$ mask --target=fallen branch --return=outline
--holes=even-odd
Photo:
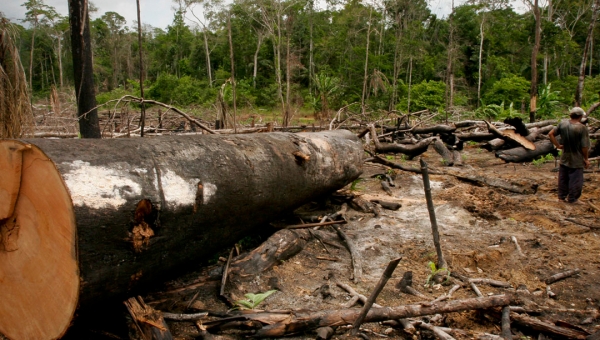
[[[513,321],[518,324],[522,326],[527,327],[540,332],[564,338],[582,340],[586,339],[588,334],[582,332],[577,330],[558,326],[538,320],[538,319],[531,317],[515,313],[511,313],[510,316]]]
[[[346,325],[354,322],[360,312],[358,309],[346,309],[344,310],[330,310],[311,312],[303,312],[297,311],[288,315],[274,314],[280,321],[274,323],[266,326],[256,332],[254,337],[277,337],[304,332],[321,327]],[[457,312],[476,309],[482,309],[508,305],[512,302],[512,297],[508,295],[498,295],[490,297],[456,300],[429,306],[419,305],[410,305],[395,307],[374,308],[370,310],[365,318],[364,322],[378,322],[388,320],[444,313]],[[256,319],[260,318],[265,321],[268,312],[263,313],[251,314],[243,315],[249,319]]]
[[[190,314],[186,314],[172,313],[162,312],[162,315],[164,319],[177,321],[193,321],[201,319],[209,315],[207,312],[196,313]]]
[[[363,304],[367,302],[367,297],[355,291],[353,288],[346,284],[340,282],[336,282],[336,285],[345,290],[349,293],[354,297],[358,297],[358,301],[359,299]],[[373,307],[378,308],[382,308],[383,306],[373,303]]]
[[[483,295],[474,282],[470,281],[469,284],[470,282],[471,289],[475,292],[478,297],[483,297]]]
[[[351,260],[353,268],[353,272],[352,279],[355,283],[359,282],[359,281],[362,276],[362,258],[356,247],[353,242],[341,229],[339,225],[335,224],[331,226],[336,230],[336,231],[340,238],[344,241],[351,256]]]
[[[589,223],[581,221],[571,218],[565,218],[565,221],[567,221],[586,227],[592,229],[600,229],[600,226],[593,225]]]
[[[555,274],[546,279],[545,282],[548,285],[558,281],[572,276],[577,274],[581,272],[582,271],[579,268],[571,270]]]
[[[506,282],[489,279],[483,278],[471,278],[470,277],[469,282],[483,284],[489,284],[487,285],[503,288],[512,288],[512,286],[510,283]]]
[[[284,228],[287,229],[300,229],[316,227],[321,226],[325,226],[335,224],[345,224],[348,222],[344,220],[340,220],[338,221],[333,221],[314,223],[310,223],[295,225],[291,225]]]
[[[421,322],[417,324],[419,325],[418,326],[424,329],[431,330],[429,331],[433,332],[436,337],[441,340],[455,340],[455,338],[451,336],[439,327],[426,323]]]

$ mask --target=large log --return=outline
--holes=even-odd
[[[523,147],[517,147],[512,149],[497,151],[495,155],[506,162],[528,162],[533,160],[541,156],[545,156],[547,154],[555,152],[555,148],[553,144],[548,140],[543,140],[534,143],[535,145],[535,150],[528,150]]]
[[[278,133],[228,136],[213,135],[101,140],[0,140],[0,322],[0,332],[12,339],[52,339],[62,336],[71,322],[78,302],[82,305],[113,299],[123,299],[149,284],[160,282],[184,270],[188,263],[195,263],[252,232],[256,227],[288,212],[303,204],[339,189],[359,176],[361,172],[363,149],[359,140],[347,130],[309,134]]]

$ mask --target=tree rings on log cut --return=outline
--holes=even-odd
[[[51,339],[60,338],[65,332],[77,306],[79,289],[79,276],[76,251],[76,230],[74,214],[70,197],[67,189],[53,162],[37,147],[16,141],[6,140],[0,142],[0,205],[2,212],[0,227],[2,237],[0,244],[0,332],[11,339]]]

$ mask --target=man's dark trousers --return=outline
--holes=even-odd
[[[568,202],[575,202],[581,196],[583,184],[583,168],[570,168],[561,164],[559,169],[558,188],[558,195],[559,199],[564,200],[568,198]]]

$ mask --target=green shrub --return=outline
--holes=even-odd
[[[483,100],[487,103],[492,104],[511,103],[515,103],[519,104],[523,101],[527,100],[529,97],[530,82],[521,76],[511,75],[495,82],[490,90],[487,91],[483,96]]]

